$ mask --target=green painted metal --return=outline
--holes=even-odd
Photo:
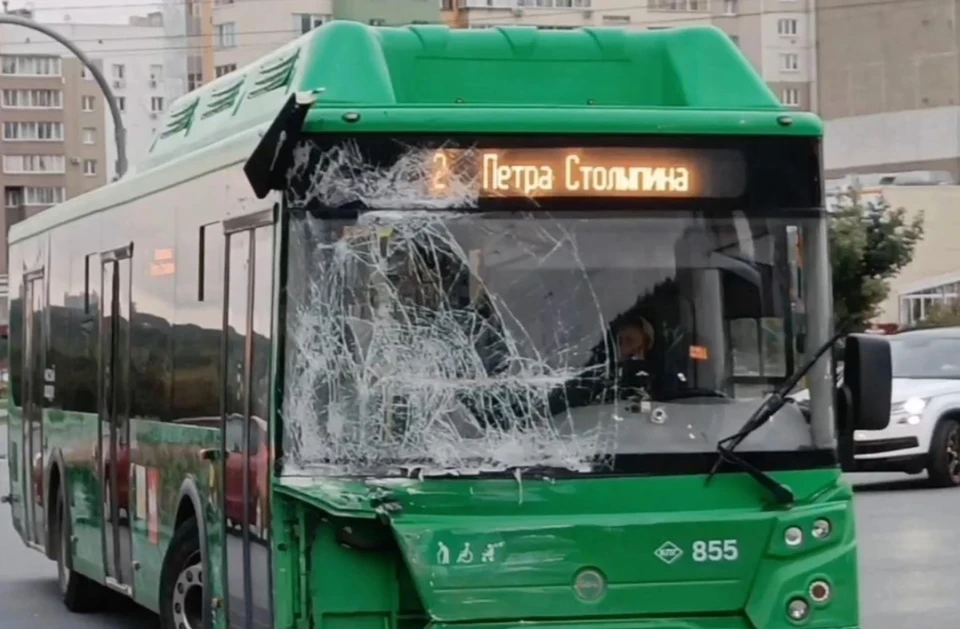
[[[222,515],[219,496],[211,492],[211,466],[199,456],[201,448],[220,448],[220,434],[216,429],[166,423],[134,418],[131,422],[130,448],[126,459],[134,464],[157,470],[158,485],[157,502],[158,516],[156,534],[151,535],[148,518],[137,513],[137,488],[131,476],[127,501],[119,506],[130,511],[125,524],[131,531],[131,558],[142,566],[134,573],[133,592],[135,601],[157,612],[160,570],[173,533],[181,486],[187,478],[196,483],[206,508],[208,539],[212,556],[219,556],[223,533],[220,526]],[[76,539],[72,549],[73,566],[83,574],[102,582],[104,578],[102,532],[103,498],[94,450],[98,439],[98,415],[48,410],[44,414],[44,428],[47,439],[46,458],[59,452],[65,465],[66,478],[62,479],[70,506],[72,531]],[[21,420],[17,419],[10,423],[11,447],[19,449]],[[218,594],[221,562],[215,561],[210,563],[214,574],[210,582]]]
[[[485,627],[514,626],[518,619],[553,626],[593,628],[610,626],[689,629],[796,626],[785,615],[789,599],[806,593],[812,580],[825,577],[834,588],[834,600],[816,610],[811,627],[851,627],[857,624],[856,546],[851,491],[836,470],[781,472],[774,476],[797,492],[798,500],[792,508],[764,509],[764,490],[743,474],[723,475],[706,487],[703,477],[589,478],[570,480],[418,480],[385,482],[318,478],[310,484],[303,479],[278,479],[275,488],[275,526],[297,514],[299,546],[278,554],[278,591],[309,592],[306,609],[278,610],[278,619],[311,618],[315,626],[358,626],[349,619],[361,616],[373,626],[472,624]],[[738,558],[729,562],[696,562],[692,544],[704,540],[737,540]],[[573,577],[588,566],[601,570],[610,585],[598,600],[584,600],[575,594]],[[368,544],[384,544],[374,553],[345,548],[338,533],[345,529]],[[828,539],[818,540],[809,535],[814,519],[829,518],[834,528]],[[804,544],[796,548],[785,545],[784,531],[794,525],[806,532]],[[670,564],[656,557],[656,550],[669,541],[684,553]],[[297,582],[297,553],[307,552],[307,584]],[[396,506],[384,511],[384,500]],[[303,597],[286,596],[291,604]]]

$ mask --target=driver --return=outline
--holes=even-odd
[[[621,326],[616,335],[618,357],[620,362],[631,360],[645,360],[648,352],[654,347],[654,334],[652,325],[642,316],[638,316],[637,320],[628,322]]]
[[[650,353],[654,346],[654,328],[646,318],[636,315],[611,327],[610,339],[596,348],[592,359],[586,369],[549,396],[549,411],[552,416],[569,409],[606,402],[609,395],[618,389],[637,393],[648,390],[651,383],[651,368]],[[608,355],[608,348],[613,350]]]

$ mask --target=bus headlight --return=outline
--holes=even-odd
[[[796,526],[791,526],[786,529],[784,533],[784,541],[788,547],[795,547],[800,545],[803,541],[803,530]]]
[[[788,603],[787,608],[787,614],[790,619],[796,621],[801,621],[807,618],[810,612],[810,606],[803,598],[795,598]]]
[[[832,526],[829,520],[822,518],[814,521],[812,528],[812,535],[815,539],[822,540],[828,538],[832,530]]]

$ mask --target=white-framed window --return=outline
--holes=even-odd
[[[216,46],[219,48],[229,48],[237,46],[236,35],[236,26],[235,22],[229,22],[227,23],[215,25],[215,30]]]
[[[83,171],[85,176],[96,176],[97,172],[97,161],[93,159],[84,159],[83,162]]]
[[[62,91],[50,89],[3,89],[0,101],[0,107],[15,109],[62,109]]]
[[[215,76],[218,78],[236,70],[238,64],[232,63],[228,64],[219,65],[215,67]]]
[[[22,189],[24,190],[23,200],[23,204],[27,206],[48,206],[63,202],[66,196],[64,187],[26,187]]]
[[[782,71],[793,72],[799,70],[799,55],[796,53],[781,53],[779,57],[780,59],[780,68]]]
[[[203,79],[201,73],[188,73],[187,78],[188,87],[188,91],[192,91],[197,89],[203,85]]]
[[[800,105],[800,92],[798,88],[787,87],[783,89],[781,93],[781,100],[784,105],[796,107]]]
[[[21,188],[15,188],[9,187],[5,189],[4,198],[5,208],[19,208],[23,203],[23,193]]]
[[[95,97],[91,96],[81,96],[81,108],[83,112],[93,112],[95,107]]]
[[[777,23],[777,31],[779,35],[786,36],[796,36],[798,32],[798,20],[795,18],[780,18]]]
[[[293,16],[293,28],[294,32],[301,35],[305,34],[331,20],[332,16],[325,14],[295,13]]]
[[[114,98],[116,99],[117,106],[121,113],[126,113],[126,96],[118,96]]]
[[[81,77],[86,80],[93,81],[94,79],[93,75],[90,71],[85,65],[81,65]],[[92,63],[102,72],[103,68],[103,60],[99,59],[91,59]]]
[[[125,64],[112,64],[112,77],[117,80],[121,80],[125,79]]]
[[[953,304],[960,296],[960,282],[949,282],[930,288],[908,292],[900,295],[899,300],[900,304],[899,323],[906,325],[913,325],[925,320],[932,310]]]
[[[153,96],[150,101],[151,105],[151,112],[159,113],[164,111],[164,98],[157,96]]]
[[[48,56],[14,55],[1,55],[0,60],[0,74],[7,75],[38,76],[62,76],[62,62],[60,57]]]
[[[65,159],[63,155],[3,155],[2,169],[5,174],[61,174],[65,173]]]
[[[82,129],[82,140],[83,144],[88,145],[94,145],[96,142],[97,129],[93,127],[86,127]]]
[[[709,10],[709,0],[652,0],[649,6],[653,10],[659,11],[680,12],[705,12]]]
[[[738,0],[724,0],[723,11],[725,15],[736,15],[738,12]]]
[[[64,126],[62,122],[8,122],[3,122],[3,141],[56,142],[62,142],[64,138]]]

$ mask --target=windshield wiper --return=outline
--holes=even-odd
[[[790,399],[788,395],[813,366],[844,334],[838,332],[820,347],[802,367],[786,380],[765,399],[745,423],[738,432],[718,441],[717,446],[718,457],[709,474],[706,481],[708,485],[724,462],[728,463],[736,468],[745,472],[773,494],[778,504],[791,504],[795,498],[793,492],[787,487],[778,482],[774,478],[755,467],[733,452],[735,448],[752,433],[767,423]]]

